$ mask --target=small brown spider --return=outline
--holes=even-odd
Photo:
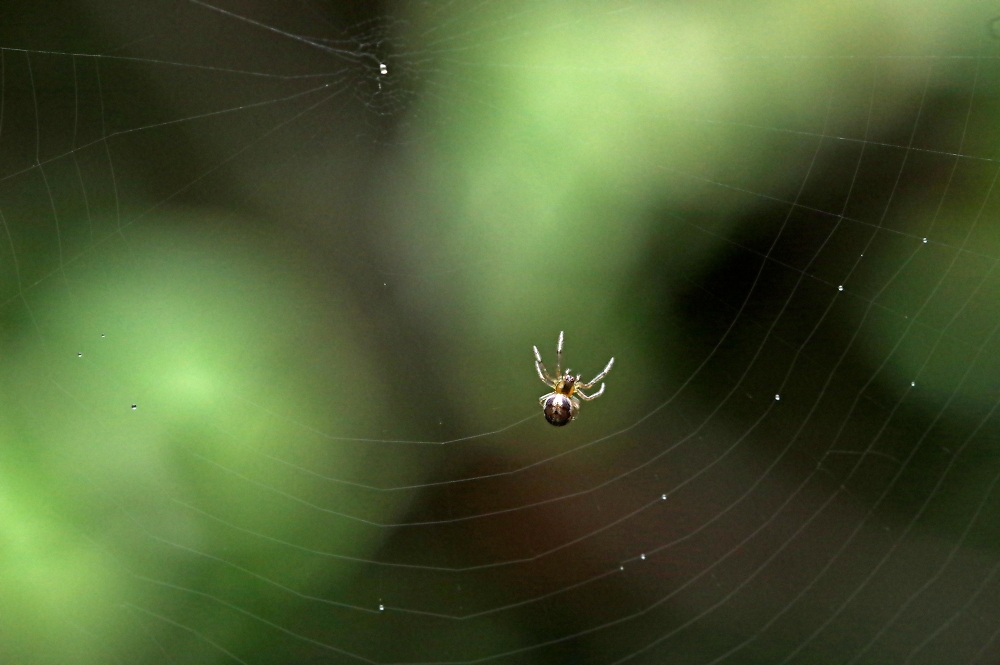
[[[597,393],[587,396],[582,389],[589,389],[608,374],[614,362],[613,356],[609,361],[604,370],[588,383],[580,383],[581,375],[573,376],[568,367],[564,375],[561,375],[561,358],[564,334],[560,332],[557,347],[557,371],[555,380],[549,375],[543,363],[537,347],[533,347],[534,351],[536,370],[540,379],[554,391],[539,398],[546,420],[554,426],[562,426],[576,418],[580,405],[576,397],[589,401],[595,399],[603,394],[605,386],[603,382]]]

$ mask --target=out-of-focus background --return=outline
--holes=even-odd
[[[199,0],[12,2],[0,4],[0,662],[8,664],[185,663],[988,663],[1000,660],[1000,269],[1000,6],[985,2],[683,2]],[[588,380],[615,356],[605,393],[564,429],[543,420],[531,349],[536,344],[552,370],[558,333],[566,331],[565,364]]]

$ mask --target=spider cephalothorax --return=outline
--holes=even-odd
[[[603,382],[597,393],[587,396],[582,389],[588,389],[606,376],[612,367],[614,360],[613,356],[602,372],[589,382],[585,383],[580,382],[581,375],[574,376],[568,368],[565,373],[561,375],[561,358],[564,335],[560,332],[557,348],[557,363],[556,378],[552,378],[546,370],[537,347],[533,347],[534,351],[536,370],[540,379],[553,390],[539,399],[544,414],[549,423],[556,426],[561,426],[576,418],[580,405],[576,397],[586,400],[592,400],[603,394],[605,386]]]

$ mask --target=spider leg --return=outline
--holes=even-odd
[[[594,386],[598,382],[602,380],[611,370],[614,362],[614,358],[612,357],[602,372],[600,373],[589,382],[578,386],[580,388],[588,389]]]
[[[572,413],[571,420],[575,420],[578,414],[580,406],[580,402],[574,398],[570,398],[572,406]]]
[[[574,395],[579,397],[584,400],[589,401],[593,400],[602,395],[604,391],[605,386],[602,382],[600,389],[592,395],[587,395],[582,391],[578,388],[574,391]]]
[[[536,370],[540,379],[550,387],[553,387],[558,382],[549,376],[543,363],[539,352],[536,346],[533,347],[535,359]]]
[[[559,337],[557,345],[557,370],[556,375],[561,377],[561,358],[563,347],[564,336],[564,332],[561,330]]]
[[[551,392],[544,395],[539,398],[539,403],[543,406],[546,399],[556,394],[555,392]]]

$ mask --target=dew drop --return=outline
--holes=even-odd
[[[843,285],[839,285],[838,287],[838,291],[843,291]]]
[[[380,73],[385,76],[388,72],[387,67],[384,63],[380,63]]]
[[[384,604],[382,604],[380,603],[378,607],[379,607],[379,611],[384,611]]]
[[[665,493],[661,495],[661,499],[664,500],[668,499],[667,498],[667,494]]]
[[[915,381],[911,381],[911,387],[915,387]]]
[[[778,401],[780,401],[780,394],[776,394],[775,396],[775,400]]]
[[[77,356],[80,357],[82,357],[82,352],[78,352]]]
[[[103,332],[101,335],[102,338],[105,338],[105,334]]]
[[[137,404],[132,403],[131,408],[133,411],[136,410],[137,410]]]
[[[620,570],[622,571],[624,570],[624,566],[622,565],[620,565]]]
[[[926,237],[922,239],[923,243],[926,244],[928,243],[928,239]]]
[[[646,555],[644,553],[640,555],[640,557],[643,561],[644,560],[646,559]]]

